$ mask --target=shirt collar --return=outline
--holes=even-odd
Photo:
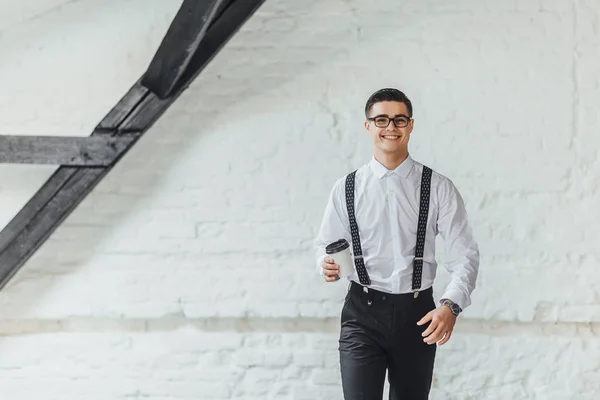
[[[380,179],[389,173],[394,173],[401,177],[406,178],[408,177],[408,175],[414,164],[414,160],[409,155],[397,168],[393,170],[389,170],[378,161],[373,156],[369,164],[376,177]]]

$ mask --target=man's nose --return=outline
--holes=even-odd
[[[396,128],[396,127],[393,120],[390,120],[390,121],[386,129],[386,130],[390,131],[394,131]]]

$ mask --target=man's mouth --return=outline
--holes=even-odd
[[[380,136],[384,138],[384,139],[391,140],[397,140],[401,137],[398,135],[382,135]]]

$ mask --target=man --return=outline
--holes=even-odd
[[[381,89],[368,98],[365,109],[366,119],[364,125],[374,144],[373,157],[367,164],[336,182],[331,192],[319,233],[314,243],[317,250],[317,268],[327,282],[339,280],[339,267],[326,252],[326,245],[345,238],[352,247],[355,268],[341,314],[341,330],[339,340],[340,365],[344,399],[349,400],[373,400],[382,398],[386,370],[390,386],[390,399],[428,399],[432,378],[436,346],[445,344],[450,339],[458,314],[471,303],[470,296],[474,289],[479,267],[479,249],[472,236],[463,201],[452,181],[412,159],[408,151],[408,143],[414,127],[412,104],[405,94],[396,89]],[[437,306],[433,298],[432,287],[436,273],[435,237],[439,232],[445,243],[445,268],[451,273],[451,280]]]

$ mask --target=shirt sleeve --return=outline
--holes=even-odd
[[[351,237],[349,223],[345,210],[345,190],[344,192],[345,179],[339,179],[336,183],[330,193],[318,234],[314,241],[313,245],[316,250],[316,267],[319,274],[323,276],[322,266],[323,262],[327,255],[325,249],[327,245],[343,238],[351,244]]]
[[[440,185],[439,197],[440,203],[437,223],[438,231],[444,240],[445,254],[444,266],[451,276],[451,280],[446,289],[442,298],[448,299],[459,305],[463,310],[471,304],[471,294],[475,288],[479,267],[479,248],[473,237],[471,228],[469,224],[463,199],[452,181],[446,178]]]

